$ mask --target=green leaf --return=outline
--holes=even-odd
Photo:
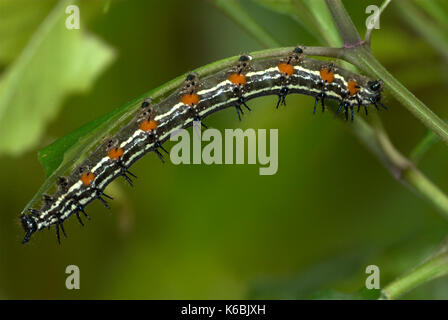
[[[316,25],[320,37],[325,40],[324,44],[327,45],[336,47],[338,46],[342,46],[342,40],[340,37],[333,19],[330,12],[327,7],[324,1],[302,1],[303,5],[307,7],[314,19],[314,25]],[[300,2],[296,1],[296,6]]]
[[[126,105],[125,106],[117,109],[103,116],[88,123],[71,133],[59,139],[53,143],[38,151],[39,162],[40,161],[45,170],[46,176],[48,177],[60,166],[63,161],[64,157],[68,155],[69,149],[73,153],[82,150],[83,145],[81,144],[88,142],[89,138],[94,134],[99,127],[118,114],[119,115]],[[71,148],[78,144],[79,148]],[[77,157],[72,157],[72,159],[77,159]]]
[[[0,41],[1,45],[0,56],[0,64],[7,64],[20,54],[23,49],[38,26],[55,4],[55,1],[39,1],[17,0],[0,0]]]
[[[30,149],[38,143],[47,123],[55,117],[65,97],[70,94],[88,90],[99,75],[114,60],[114,53],[112,49],[93,36],[86,33],[83,29],[77,30],[70,30],[65,27],[66,14],[65,9],[71,2],[63,1],[58,4],[45,19],[33,35],[27,46],[5,73],[0,83],[0,153],[17,155]]]
[[[434,1],[422,0],[414,0],[415,4],[421,7],[438,25],[438,26],[443,28],[445,32],[448,31],[448,15],[447,11],[448,7],[447,6],[446,1],[440,2],[433,0]]]
[[[448,59],[448,43],[446,30],[436,23],[437,17],[433,15],[428,16],[422,13],[421,7],[410,1],[398,1],[393,3],[401,14],[400,16],[409,26],[432,46],[446,59]],[[439,11],[440,14],[443,14],[443,11]]]
[[[238,24],[245,29],[258,41],[265,47],[275,47],[279,46],[278,42],[251,17],[241,6],[239,2],[235,0],[211,0],[215,5]]]
[[[316,31],[317,26],[311,14],[307,8],[299,3],[296,5],[294,5],[293,0],[252,0],[255,2],[271,11],[285,15],[289,16],[307,30],[318,39],[321,39],[319,34]]]
[[[289,16],[312,34],[322,43],[336,45],[332,39],[340,39],[336,29],[330,14],[324,2],[322,1],[312,1],[290,0],[253,0],[257,3],[272,11]]]

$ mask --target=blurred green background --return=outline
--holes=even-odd
[[[73,217],[64,224],[69,237],[58,244],[53,230],[37,233],[27,245],[20,245],[23,233],[19,223],[19,213],[46,178],[37,158],[37,150],[101,115],[185,72],[225,57],[262,49],[261,45],[208,1],[201,0],[137,1],[80,1],[81,30],[66,30],[64,26],[66,4],[58,7],[56,1],[0,0],[0,213],[0,299],[38,298],[43,299],[240,299],[244,298],[293,299],[310,297],[323,290],[332,289],[344,293],[356,291],[364,286],[366,266],[373,264],[380,266],[382,286],[409,270],[430,254],[447,235],[448,223],[436,210],[394,179],[347,129],[350,123],[334,120],[330,112],[312,115],[313,97],[288,95],[288,107],[275,110],[275,97],[264,97],[251,102],[252,112],[238,122],[235,110],[229,109],[208,117],[206,124],[215,128],[279,128],[279,169],[275,176],[259,176],[258,165],[182,165],[162,164],[153,153],[134,164],[132,172],[139,176],[132,190],[120,179],[107,188],[116,198],[109,212],[98,201],[86,209],[92,219],[83,229]],[[410,27],[393,3],[381,18],[381,29],[373,32],[372,51],[392,74],[442,118],[446,118],[447,63],[444,56]],[[288,16],[271,11],[257,1],[245,0],[240,4],[283,45],[321,45],[315,37]],[[425,128],[389,95],[383,100],[390,110],[380,114],[392,142],[407,155],[426,133]],[[447,148],[438,142],[426,154],[419,166],[443,190],[448,191]],[[448,279],[440,279],[411,291],[403,298],[448,299]],[[366,6],[381,1],[352,1],[343,1],[359,31],[365,33]],[[73,264],[80,267],[82,289],[70,291],[65,288],[65,267]],[[57,15],[63,17],[54,25],[48,22]]]

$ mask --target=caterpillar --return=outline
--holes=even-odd
[[[186,128],[192,125],[193,121],[200,121],[206,127],[202,120],[212,113],[230,107],[235,108],[239,120],[245,111],[252,111],[247,103],[250,99],[270,95],[277,96],[276,108],[286,104],[286,97],[290,94],[305,94],[315,98],[313,114],[320,103],[324,112],[326,100],[335,100],[339,103],[335,116],[343,109],[346,120],[354,118],[354,108],[364,107],[367,115],[367,107],[371,105],[388,109],[381,103],[382,82],[346,70],[330,62],[317,60],[305,57],[302,47],[297,47],[284,57],[276,58],[253,59],[250,55],[242,55],[229,70],[222,70],[201,79],[194,73],[188,74],[182,86],[156,104],[149,98],[144,99],[132,119],[113,135],[94,149],[79,166],[75,167],[67,177],[59,177],[57,184],[57,191],[52,195],[43,194],[41,209],[28,208],[22,212],[20,219],[25,235],[22,243],[27,243],[35,232],[55,225],[57,239],[60,244],[60,230],[66,237],[63,222],[74,214],[82,226],[81,214],[90,220],[84,208],[96,198],[109,208],[107,199],[113,199],[104,192],[106,186],[116,178],[122,176],[132,187],[132,179],[137,177],[128,170],[133,163],[147,153],[153,151],[164,162],[162,152],[169,153],[162,145],[172,133],[181,128]]]

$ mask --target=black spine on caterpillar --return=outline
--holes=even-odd
[[[180,90],[179,101],[185,105],[192,114],[194,121],[200,121],[203,127],[207,128],[207,126],[202,122],[202,118],[199,114],[197,106],[201,99],[201,98],[197,93],[200,84],[198,76],[196,73],[189,73],[186,78],[184,85]]]
[[[280,104],[286,106],[286,97],[288,93],[289,89],[290,79],[294,74],[294,66],[300,63],[304,58],[303,51],[301,47],[296,47],[286,58],[281,60],[277,67],[279,72],[281,73],[280,82],[281,80],[281,88],[278,94],[278,98],[276,106],[277,110]]]
[[[154,146],[153,150],[161,161],[164,164],[164,158],[159,149],[161,149],[168,154],[168,152],[160,143],[157,131],[158,122],[154,120],[155,116],[154,108],[152,105],[152,100],[149,98],[147,98],[142,105],[142,109],[137,113],[137,126],[136,128],[143,132],[143,135],[147,138],[143,140],[143,144],[137,144],[143,147],[149,144],[153,144]],[[196,75],[192,75],[190,74],[187,78],[186,82],[189,83],[196,79]],[[188,86],[184,93],[186,95],[191,95],[187,92],[193,92],[195,89]]]
[[[241,114],[245,114],[242,109],[241,106],[242,104],[248,111],[252,111],[246,103],[246,100],[244,96],[245,91],[245,87],[247,80],[245,75],[250,69],[250,62],[252,59],[252,57],[248,55],[242,55],[235,66],[231,71],[227,79],[233,86],[233,90],[234,96],[238,98],[234,104],[234,106],[236,109],[239,120],[241,121]]]

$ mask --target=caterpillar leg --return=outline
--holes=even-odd
[[[342,102],[341,102],[338,107],[338,109],[337,109],[335,114],[334,117],[335,119],[342,108],[343,104]]]
[[[83,223],[78,211],[75,213],[75,214],[79,223],[82,225],[80,226],[84,226],[84,223]]]
[[[85,211],[84,206],[82,206],[79,202],[77,205],[77,210],[75,214],[79,223],[83,226],[84,226],[84,223],[83,223],[81,218],[79,214],[79,212],[82,212],[87,219],[90,220],[90,218]]]
[[[325,106],[324,101],[326,96],[324,92],[322,92],[315,97],[315,101],[314,105],[313,114],[315,114],[317,105],[319,100],[321,101],[322,107],[322,112],[326,111],[325,110]]]
[[[359,113],[360,110],[362,106],[362,103],[361,98],[360,100],[357,96],[356,100],[357,98],[357,107],[358,105],[357,112]],[[364,106],[365,110],[366,117],[367,115],[368,117],[368,113],[367,106]]]
[[[203,122],[202,123],[203,117],[201,117],[197,111],[197,110],[192,108],[191,110],[193,110],[194,114],[193,121],[198,122],[198,121],[202,124],[200,125],[206,129],[208,129],[208,125],[207,127]]]
[[[349,115],[348,116],[349,109],[347,105],[344,105],[345,120],[348,121]]]
[[[169,153],[161,144],[159,141],[155,143],[155,146],[154,151],[162,162],[163,163],[165,162],[162,154],[158,149],[160,148],[161,149],[167,154]]]
[[[370,98],[370,102],[374,105],[377,110],[380,110],[377,104],[377,103],[381,105],[380,106],[385,110],[388,110],[388,108],[382,103],[381,102],[379,99]]]
[[[348,121],[349,117],[349,111],[350,109],[352,119],[354,118],[353,109],[353,107],[347,102],[342,101],[339,105],[334,117],[335,119],[339,113],[340,112],[342,108],[344,108],[344,112],[346,121]]]
[[[103,196],[111,200],[114,198],[106,194],[100,190],[95,188],[96,192],[96,198],[101,201],[106,208],[110,209],[110,207],[107,202],[101,197]]]
[[[194,117],[193,121],[197,121],[196,122],[198,121],[202,124],[200,125],[206,129],[209,129],[207,128],[209,127],[202,122],[202,117],[198,116]]]
[[[243,109],[242,111],[241,105],[243,105],[248,111],[252,111],[246,103],[245,99],[243,97],[239,97],[236,104],[235,105],[236,110],[238,115],[239,121],[241,121],[241,117],[240,113],[243,114],[244,114]]]
[[[128,170],[128,169],[123,163],[120,159],[117,163],[121,168],[121,175],[128,183],[131,187],[133,187],[133,183],[131,179],[128,175],[132,176],[132,177],[136,178],[138,177]]]
[[[58,221],[58,223],[56,225],[56,234],[58,243],[60,244],[60,232],[59,230],[61,229],[63,234],[66,239],[67,237],[65,230],[63,226],[63,222],[62,221]]]
[[[276,105],[276,109],[278,109],[279,105],[281,105],[286,106],[286,102],[285,100],[289,90],[287,87],[282,87],[280,91],[280,94],[278,94],[278,100]]]

